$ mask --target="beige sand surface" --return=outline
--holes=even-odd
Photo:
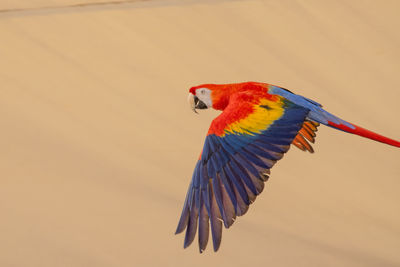
[[[190,111],[186,102],[187,91],[190,86],[207,82],[222,83],[253,80],[281,85],[320,102],[331,112],[355,123],[393,138],[400,138],[399,102],[400,94],[400,34],[399,1],[320,1],[316,0],[214,1],[173,1],[167,0],[114,5],[4,13],[0,15],[0,197],[0,266],[34,267],[93,266],[400,266],[400,150],[366,139],[321,127],[313,155],[293,149],[275,166],[265,191],[252,206],[249,212],[224,233],[220,252],[213,253],[210,245],[204,255],[198,255],[197,243],[183,251],[183,235],[173,235],[193,169],[211,119],[218,113],[206,110],[199,117]],[[56,2],[43,0],[2,1],[1,8],[47,6]]]

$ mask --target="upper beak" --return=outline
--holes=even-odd
[[[198,109],[206,109],[208,108],[206,104],[203,102],[196,96],[190,93],[189,92],[188,101],[192,110],[196,113],[199,113],[195,110]]]
[[[195,96],[191,93],[189,93],[188,100],[189,103],[192,110],[193,111],[196,113],[199,113],[196,110]]]

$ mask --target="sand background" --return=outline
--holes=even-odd
[[[400,266],[400,149],[320,126],[314,155],[293,148],[274,168],[267,187],[245,216],[240,218],[230,230],[224,231],[221,249],[215,254],[210,247],[200,256],[196,243],[186,250],[182,249],[184,235],[173,235],[193,169],[210,122],[217,112],[203,111],[199,117],[190,111],[186,102],[188,88],[199,83],[224,83],[254,80],[280,85],[322,103],[327,110],[352,122],[393,138],[400,138],[399,108],[400,88],[400,32],[399,1],[344,1],[291,0],[275,1],[145,1],[115,5],[98,5],[83,7],[61,7],[65,5],[98,1],[1,0],[0,10],[27,9],[18,11],[0,12],[0,201],[0,266],[52,266],[280,266]]]

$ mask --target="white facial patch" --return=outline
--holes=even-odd
[[[205,104],[206,104],[208,108],[212,107],[211,92],[211,90],[206,88],[200,88],[196,89],[196,95],[199,99],[200,100]]]

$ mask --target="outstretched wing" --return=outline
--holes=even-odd
[[[184,244],[185,248],[192,243],[198,230],[199,247],[201,252],[205,249],[208,242],[210,225],[211,229],[214,251],[217,251],[220,245],[222,234],[222,222],[227,229],[232,225],[236,218],[246,213],[249,206],[263,190],[265,182],[268,178],[270,168],[286,153],[294,139],[303,125],[309,110],[293,103],[280,96],[264,93],[256,94],[248,92],[242,92],[231,96],[230,103],[225,109],[212,123],[206,138],[202,154],[196,165],[187,194],[182,213],[176,232],[179,233],[186,229]]]

